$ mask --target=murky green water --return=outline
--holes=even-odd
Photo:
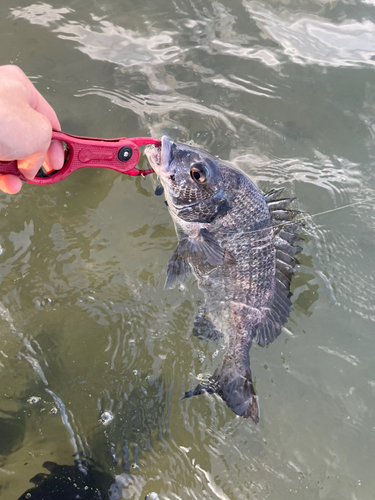
[[[191,141],[243,169],[264,190],[285,185],[286,194],[298,197],[298,208],[308,215],[329,212],[306,221],[304,249],[294,283],[294,307],[283,334],[269,348],[252,347],[252,367],[261,406],[260,425],[236,417],[219,398],[203,396],[180,402],[183,392],[194,387],[198,374],[213,372],[223,354],[221,345],[203,342],[190,334],[200,294],[192,278],[185,291],[163,291],[166,265],[177,240],[162,198],[154,196],[155,178],[135,179],[108,171],[79,171],[60,184],[45,187],[25,186],[17,196],[0,195],[0,499],[15,500],[29,487],[29,479],[41,471],[44,460],[73,465],[73,453],[84,453],[110,474],[133,474],[133,488],[124,489],[123,498],[141,499],[152,490],[163,499],[316,499],[369,500],[374,498],[375,428],[375,234],[375,173],[375,5],[373,1],[197,1],[77,1],[34,3],[27,0],[2,0],[0,8],[0,63],[19,64],[58,113],[64,131],[84,135],[110,137],[166,134],[181,142]],[[115,417],[106,427],[99,421],[105,410]]]

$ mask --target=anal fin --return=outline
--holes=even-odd
[[[202,394],[218,394],[235,414],[246,419],[251,418],[256,423],[258,423],[260,414],[259,405],[259,401],[254,388],[251,375],[250,366],[244,366],[238,365],[229,358],[224,358],[223,366],[215,371],[213,376],[197,385],[194,390],[186,392],[183,399]]]

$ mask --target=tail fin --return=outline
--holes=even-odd
[[[235,413],[244,418],[250,418],[256,423],[258,423],[260,414],[258,397],[255,392],[252,381],[250,367],[239,366],[231,359],[225,358],[222,368],[216,370],[214,374],[208,381],[198,384],[194,390],[186,392],[184,398],[186,398],[205,393],[213,394],[216,393],[224,400],[229,408]]]

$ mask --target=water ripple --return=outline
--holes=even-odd
[[[327,215],[322,217],[333,217],[334,225],[327,220],[326,225],[310,225],[306,232],[313,237],[313,243],[316,249],[317,269],[324,273],[325,277],[329,284],[338,305],[348,312],[354,312],[366,320],[375,321],[375,277],[367,271],[368,267],[367,257],[374,248],[373,236],[375,229],[372,213],[373,201],[363,200],[362,204],[349,207],[342,211]],[[375,191],[371,197],[375,199]],[[317,221],[322,222],[320,217]]]
[[[329,158],[325,155],[319,154],[314,163],[305,158],[289,158],[287,159],[266,157],[260,158],[251,154],[246,154],[236,157],[233,161],[237,166],[248,171],[250,170],[252,178],[258,183],[262,185],[267,184],[268,186],[298,183],[304,183],[313,185],[322,189],[321,196],[327,198],[330,203],[333,198],[337,207],[348,202],[348,196],[355,193],[361,185],[362,179],[362,175],[359,166],[344,159],[336,158]],[[299,201],[303,202],[302,196]]]
[[[220,40],[214,40],[212,43],[214,48],[217,53],[235,56],[241,59],[258,59],[267,66],[279,68],[280,62],[276,54],[271,50],[263,48],[251,48],[243,47],[234,44],[221,42]]]
[[[314,64],[337,67],[341,66],[356,67],[366,64],[371,66],[375,65],[375,55],[374,42],[375,25],[371,20],[356,21],[347,19],[341,23],[334,23],[324,19],[320,19],[315,16],[307,17],[303,14],[294,15],[284,11],[282,17],[268,7],[266,9],[262,3],[244,0],[244,4],[252,18],[257,21],[267,35],[277,42],[282,48],[285,54],[296,64]]]
[[[47,27],[64,19],[66,19],[64,15],[73,12],[73,9],[65,7],[59,8],[55,8],[51,5],[46,3],[39,3],[37,4],[31,4],[30,6],[22,8],[14,8],[10,9],[11,13],[15,18],[28,20],[30,23]]]
[[[156,35],[142,36],[136,31],[125,29],[108,21],[92,15],[92,20],[95,28],[83,23],[71,22],[61,22],[67,18],[63,15],[73,11],[69,8],[55,9],[46,4],[33,4],[22,9],[11,9],[13,17],[17,19],[26,19],[31,23],[46,26],[58,22],[59,26],[53,29],[59,38],[78,43],[77,48],[91,58],[97,60],[108,61],[126,67],[135,67],[149,74],[152,66],[167,63],[165,62],[176,60],[182,51],[179,47],[173,44],[173,35],[177,33],[165,31]]]
[[[211,118],[211,126],[217,128],[216,122],[220,122],[231,131],[235,132],[235,127],[227,117],[221,110],[212,109],[199,103],[196,99],[188,98],[183,99],[183,96],[173,95],[162,96],[155,94],[141,95],[119,90],[111,90],[93,87],[95,88],[82,89],[76,97],[83,97],[89,95],[97,95],[105,97],[118,106],[132,110],[139,116],[148,115],[158,115],[158,121],[163,122],[164,128],[167,120],[166,115],[173,113],[191,113],[198,116],[204,115],[208,120]]]

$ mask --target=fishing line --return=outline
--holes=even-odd
[[[308,214],[304,215],[300,218],[296,218],[292,220],[283,221],[278,224],[272,225],[272,228],[284,227],[288,225],[293,224],[303,223],[305,219],[311,219],[325,214],[332,213],[338,211],[358,205],[361,205],[367,202],[371,201],[375,201],[375,196],[373,197],[369,197],[363,200],[339,207],[310,215]],[[256,230],[247,232],[247,234],[251,234],[262,231],[267,227]]]
[[[329,213],[335,212],[343,209],[350,208],[350,207],[363,204],[369,201],[375,201],[375,196],[365,199],[366,200],[361,200],[357,202],[332,209],[315,214],[304,216],[307,218],[311,218],[315,217]]]

